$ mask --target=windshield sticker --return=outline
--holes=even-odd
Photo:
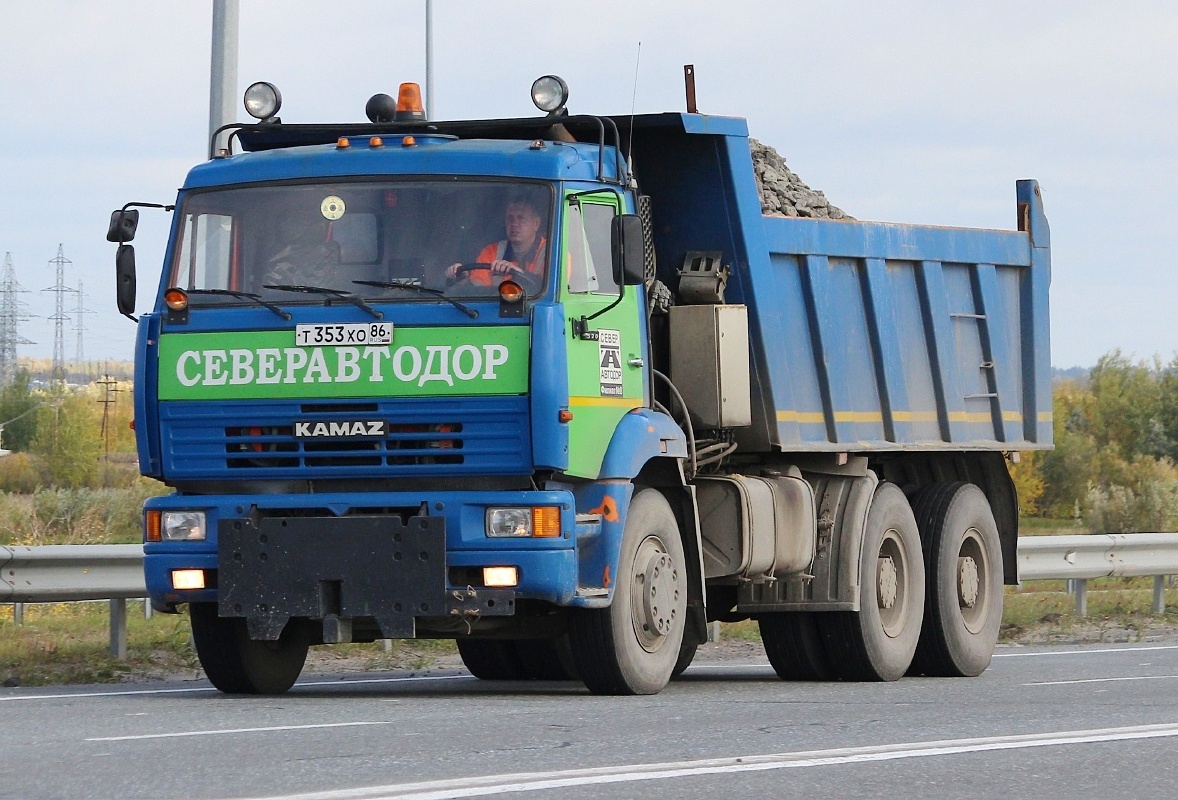
[[[620,333],[616,330],[598,329],[600,380],[600,395],[605,396],[622,397],[622,372],[620,354]]]
[[[513,326],[455,328],[398,328],[395,344],[347,346],[298,346],[293,330],[221,333],[165,334],[159,341],[159,399],[164,400],[212,400],[285,398],[507,395],[526,393],[528,385],[528,328]]]
[[[321,213],[327,220],[334,221],[339,219],[345,214],[345,203],[340,197],[332,195],[325,198],[321,204]]]

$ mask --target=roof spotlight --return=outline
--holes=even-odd
[[[281,95],[279,91],[274,85],[267,82],[255,82],[246,89],[244,96],[244,106],[249,115],[263,122],[274,121],[281,106]]]
[[[396,108],[396,102],[389,94],[379,93],[372,96],[368,101],[365,107],[366,116],[373,123],[388,123],[393,121]]]
[[[531,97],[538,109],[547,113],[551,116],[558,115],[567,102],[569,91],[567,85],[563,79],[554,75],[545,75],[535,80],[531,88]]]

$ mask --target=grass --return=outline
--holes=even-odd
[[[170,615],[155,615],[150,621],[144,618],[142,603],[128,603],[128,660],[120,661],[109,654],[109,603],[26,604],[23,625],[16,625],[12,605],[0,607],[0,679],[24,685],[40,685],[86,683],[105,683],[183,673],[195,676],[197,668],[195,656],[188,644],[189,635],[187,619]]]
[[[200,674],[186,615],[156,614],[145,620],[142,603],[128,602],[128,660],[120,661],[109,654],[109,605],[104,603],[27,604],[22,625],[15,625],[12,605],[0,605],[0,682],[24,686],[125,682],[172,678],[197,678]],[[1160,626],[1178,626],[1178,584],[1166,590],[1167,614],[1152,615],[1152,578],[1106,578],[1089,581],[1087,618],[1074,615],[1074,597],[1064,592],[1062,581],[1038,581],[1022,587],[1007,587],[1001,642],[1038,643],[1069,641],[1138,641]],[[382,643],[338,645],[312,648],[308,670],[325,673],[360,670],[420,669],[432,666],[437,658],[456,654],[452,640],[409,640],[395,640],[387,653]],[[756,621],[721,624],[721,638],[759,642],[760,638]]]
[[[1090,531],[1081,523],[1073,520],[1022,516],[1019,520],[1019,536],[1066,535],[1086,534]]]
[[[23,625],[15,624],[13,605],[0,605],[0,681],[12,685],[31,686],[136,681],[169,678],[195,678],[200,675],[199,664],[191,643],[188,615],[155,614],[146,620],[141,602],[128,602],[128,657],[124,662],[109,655],[109,603],[84,603],[26,604]],[[313,648],[308,667],[318,672],[407,668],[418,669],[431,666],[437,657],[457,652],[452,641],[423,639],[408,641],[395,640],[387,653],[382,643],[339,645]]]

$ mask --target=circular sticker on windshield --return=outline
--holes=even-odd
[[[343,216],[345,212],[345,203],[340,197],[332,195],[325,198],[321,204],[321,213],[327,219],[332,221],[337,220]]]

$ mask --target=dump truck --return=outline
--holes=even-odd
[[[444,121],[425,119],[415,84],[367,102],[368,122],[284,124],[276,87],[254,83],[244,97],[253,122],[225,126],[228,143],[190,171],[173,206],[170,236],[150,311],[136,317],[134,236],[142,203],[129,203],[111,216],[119,311],[137,321],[134,427],[141,472],[173,490],[144,504],[145,574],[153,609],[189,613],[198,657],[212,684],[226,693],[283,693],[297,681],[310,645],[412,638],[452,638],[471,673],[485,680],[581,680],[592,694],[655,694],[688,666],[713,623],[755,619],[774,670],[785,680],[891,681],[906,675],[975,676],[987,667],[999,633],[1004,585],[1016,582],[1017,499],[1007,462],[1052,443],[1048,326],[1049,234],[1037,182],[1017,181],[1015,230],[988,230],[763,215],[743,119],[687,112],[609,116],[570,114],[565,81],[546,75],[532,86],[537,117]]]

